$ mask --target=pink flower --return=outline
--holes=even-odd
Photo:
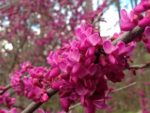
[[[0,109],[0,113],[22,113],[18,111],[17,108],[12,108],[8,110],[6,109]]]
[[[14,89],[17,93],[25,96],[37,102],[44,102],[48,100],[49,98],[47,94],[47,85],[48,85],[46,81],[49,81],[45,79],[45,78],[49,71],[46,68],[42,67],[35,67],[30,64],[31,65],[25,65],[29,63],[25,63],[21,65],[21,69],[20,70],[15,72],[16,73],[12,73],[11,78],[11,84]]]
[[[103,48],[105,52],[105,53],[109,54],[113,52],[115,49],[115,47],[110,40],[105,40],[103,43]]]
[[[124,8],[122,11],[121,9],[121,17],[120,24],[121,30],[125,31],[129,31],[133,29],[137,24],[137,19],[136,21],[134,12],[131,11],[130,14],[127,14],[127,12]]]
[[[128,60],[134,48],[136,43],[132,42],[133,43],[125,44],[124,42],[120,42],[115,45],[109,40],[104,39],[98,35],[100,34],[96,32],[95,33],[93,27],[89,25],[83,25],[77,29],[76,32],[77,37],[76,40],[71,41],[67,44],[64,44],[61,48],[54,51],[51,51],[47,58],[47,60],[50,65],[50,69],[41,66],[37,67],[30,65],[25,64],[19,68],[22,68],[11,75],[11,83],[14,89],[14,90],[30,99],[31,99],[37,102],[44,102],[48,100],[47,89],[50,88],[59,91],[61,105],[64,111],[68,111],[70,106],[78,101],[84,106],[86,113],[94,113],[98,109],[103,109],[107,106],[105,101],[108,99],[108,90],[109,90],[108,86],[107,81],[118,82],[122,81],[125,75],[124,70],[129,67]]]
[[[1,95],[0,96],[0,105],[4,105],[8,107],[9,109],[15,102],[15,98],[11,98],[9,93],[5,93]]]
[[[144,11],[145,11],[144,2],[143,1],[145,0],[143,0],[134,8],[134,12],[139,14],[140,13]]]
[[[145,28],[145,27],[150,25],[150,17],[145,17],[139,21],[138,25],[143,28]]]
[[[98,33],[95,33],[93,34],[88,37],[87,37],[89,42],[94,46],[95,46],[101,42],[101,41],[100,37]]]

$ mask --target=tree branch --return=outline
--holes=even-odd
[[[81,103],[76,103],[78,104],[72,105],[70,108],[69,106],[69,111],[81,105]]]
[[[11,88],[11,85],[7,85],[4,90],[0,92],[0,95],[3,95],[5,92]]]
[[[145,64],[134,65],[129,67],[129,69],[134,69],[135,70],[139,69],[150,68],[150,62],[149,62]]]
[[[27,106],[21,113],[32,113],[44,103],[39,103],[33,102]],[[49,97],[54,96],[52,95],[56,94],[57,91],[53,90],[54,89],[49,89],[48,92],[47,92]]]
[[[136,82],[132,82],[134,83],[130,83],[129,85],[116,89],[112,90],[112,94],[113,93],[120,91],[124,89],[126,89],[132,86],[136,85]]]
[[[115,40],[113,42],[114,45],[118,43],[120,41],[124,41],[122,42],[128,43],[132,41],[136,38],[140,36],[144,31],[144,28],[139,28],[141,27],[137,26],[131,31],[129,31],[125,32],[121,35]]]

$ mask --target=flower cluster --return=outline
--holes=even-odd
[[[20,94],[24,95],[30,99],[32,99],[37,102],[44,102],[48,100],[47,89],[47,87],[46,80],[44,79],[46,75],[48,72],[48,70],[46,68],[42,67],[34,67],[28,62],[26,62],[21,65],[21,69],[18,71],[14,72],[11,76],[11,84],[14,90],[19,94]]]
[[[69,111],[69,107],[73,104],[79,101],[83,105],[85,109],[86,113],[95,113],[96,109],[102,109],[107,108],[106,100],[109,99],[109,95],[111,91],[107,83],[109,81],[116,83],[117,82],[121,82],[125,75],[123,70],[130,69],[129,66],[130,57],[136,45],[135,40],[127,44],[119,40],[118,43],[113,44],[113,39],[107,39],[100,36],[99,32],[96,31],[91,25],[87,24],[83,24],[78,28],[77,28],[75,33],[76,39],[68,43],[63,45],[61,48],[54,51],[51,51],[47,58],[47,60],[51,67],[48,69],[44,67],[35,67],[30,64],[32,63],[27,62],[21,65],[21,70],[14,72],[11,76],[11,84],[15,91],[19,94],[21,94],[37,102],[44,102],[48,100],[47,88],[51,88],[58,91],[60,96],[60,102],[64,111]],[[133,29],[137,25],[144,29],[145,27],[145,31],[142,39],[146,46],[150,52],[150,27],[146,27],[150,24],[149,14],[148,10],[143,16],[142,12],[149,9],[149,0],[142,0],[140,4],[131,11],[129,15],[127,14],[126,10],[121,10],[121,30],[125,31],[129,31]],[[114,38],[118,38],[119,35],[114,35]],[[46,111],[38,110],[42,113]]]
[[[147,10],[150,9],[150,1],[148,0],[143,0],[129,13],[131,14],[127,14],[126,10],[124,8],[121,12],[121,19],[120,24],[121,30],[125,31],[129,31],[133,29],[134,27],[138,25],[143,28],[144,28],[149,25],[150,25],[150,18],[149,20],[150,16],[150,12]],[[145,14],[143,15],[142,13],[144,12]]]
[[[14,107],[9,110],[5,109],[0,109],[0,113],[21,113],[21,111]],[[38,109],[34,112],[37,113],[54,113],[48,110],[45,110],[41,108]],[[59,113],[65,113],[67,112],[61,111],[56,112]],[[71,113],[73,112],[69,112],[67,113]]]
[[[5,93],[1,95],[0,96],[0,105],[6,105],[9,109],[15,102],[15,98],[11,98],[9,93]]]
[[[76,31],[77,40],[72,41],[68,44],[64,44],[62,48],[50,53],[47,58],[48,62],[51,66],[51,70],[47,77],[51,84],[51,87],[56,90],[59,90],[60,100],[62,106],[65,111],[69,111],[69,106],[79,100],[85,108],[86,113],[94,113],[97,108],[101,109],[107,107],[105,101],[108,97],[109,91],[107,83],[108,79],[113,82],[120,82],[124,77],[124,72],[123,74],[124,69],[128,68],[128,63],[127,61],[132,52],[134,48],[136,43],[132,42],[133,43],[126,44],[123,42],[119,42],[115,47],[111,41],[100,37],[99,33],[93,30],[92,26],[83,24]]]
[[[129,13],[131,14],[127,14],[126,10],[124,8],[121,12],[121,19],[120,24],[121,30],[126,31],[131,31],[134,27],[138,25],[140,27],[144,29],[145,27],[145,33],[144,38],[141,38],[145,45],[149,53],[150,51],[150,39],[149,34],[150,18],[150,1],[148,0],[143,0]]]
[[[0,113],[19,113],[17,109],[15,108],[11,108],[10,110],[2,109],[0,109]]]

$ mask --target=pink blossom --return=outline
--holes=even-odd
[[[11,79],[11,84],[15,91],[19,94],[27,96],[28,98],[33,100],[37,102],[43,102],[47,101],[49,97],[48,98],[47,91],[47,85],[49,84],[47,84],[45,79],[43,78],[47,76],[48,70],[46,68],[42,67],[33,67],[30,63],[30,65],[27,69],[26,64],[26,62],[24,66],[24,64],[21,65],[21,69],[20,70],[13,73],[12,72]]]
[[[86,113],[91,113],[95,112],[96,109],[101,109],[106,108],[106,104],[105,101],[107,97],[106,93],[108,89],[107,82],[105,81],[109,80],[113,82],[119,82],[123,79],[125,75],[123,71],[124,69],[128,67],[128,63],[126,58],[124,57],[128,56],[129,58],[131,51],[132,53],[134,46],[135,48],[134,44],[126,44],[122,42],[121,42],[114,46],[110,40],[102,39],[102,37],[100,37],[98,33],[94,32],[94,31],[90,25],[83,25],[76,30],[77,39],[73,41],[72,40],[69,44],[65,44],[62,48],[57,50],[54,52],[50,52],[49,56],[47,58],[48,62],[51,66],[51,72],[55,69],[59,70],[60,73],[55,74],[55,76],[52,76],[50,71],[48,78],[50,80],[52,88],[59,91],[61,105],[62,105],[63,110],[68,111],[70,105],[74,103],[78,100],[80,100],[81,104],[84,106]],[[89,29],[90,33],[85,32]]]
[[[137,24],[137,19],[136,21],[135,15],[133,11],[130,12],[130,14],[127,14],[127,12],[124,8],[122,11],[121,9],[121,17],[120,24],[121,30],[125,31],[129,31],[133,29]]]
[[[18,108],[11,108],[10,110],[4,109],[0,109],[0,113],[21,113],[16,109]]]
[[[103,42],[103,48],[105,52],[105,53],[109,54],[113,52],[115,49],[115,47],[110,40],[107,40]]]
[[[150,17],[145,17],[139,21],[138,25],[143,28],[145,28],[145,27],[150,25]]]
[[[6,92],[7,93],[5,93],[1,95],[0,96],[0,105],[4,105],[9,108],[15,103],[15,98],[10,97],[10,94]]]

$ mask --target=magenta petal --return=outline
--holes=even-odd
[[[90,104],[92,105],[90,105],[86,107],[85,108],[85,112],[88,113],[95,113],[96,109],[94,105]]]
[[[126,49],[125,43],[124,42],[119,42],[117,45],[119,55],[120,54],[124,53],[124,52]]]
[[[53,89],[58,90],[64,85],[64,81],[62,80],[58,81],[53,82],[52,87]]]
[[[143,2],[141,2],[141,3],[137,5],[134,9],[134,12],[138,14],[146,10],[145,9],[143,6]]]
[[[70,60],[74,61],[79,62],[80,58],[80,55],[79,50],[75,49],[76,50],[71,50],[69,56]]]
[[[132,30],[135,26],[136,25],[132,22],[133,18],[133,14],[134,15],[132,11],[129,16],[124,8],[122,11],[121,9],[121,17],[120,24],[121,30],[127,31]]]
[[[150,1],[149,0],[145,0],[147,1],[143,2],[143,5],[145,9],[146,10],[150,8]]]
[[[40,107],[37,111],[37,113],[44,113],[46,112],[42,109]]]
[[[90,56],[94,55],[96,49],[94,48],[96,47],[92,47],[88,48],[88,49],[86,53],[86,56]]]
[[[69,109],[70,103],[68,99],[66,98],[60,98],[60,102],[62,107],[64,111],[68,111]]]
[[[121,18],[123,21],[124,22],[130,21],[129,17],[128,16],[127,11],[124,9],[122,9],[121,12]]]
[[[128,44],[128,48],[127,46],[126,51],[127,55],[131,55],[136,46],[136,42],[131,42]]]
[[[49,77],[54,77],[58,76],[60,72],[59,68],[55,67],[57,68],[53,68],[50,72]]]
[[[115,49],[115,48],[111,41],[110,40],[106,40],[106,42],[105,40],[103,44],[103,48],[105,52],[105,53],[109,54],[113,52]]]
[[[120,25],[121,29],[121,30],[125,31],[129,31],[133,29],[135,26],[134,24],[130,23],[126,24],[122,24]]]
[[[88,68],[88,72],[91,76],[92,75],[96,74],[98,67],[97,65],[90,65]]]
[[[9,113],[18,113],[16,108],[12,108]]]
[[[149,25],[150,25],[150,17],[145,17],[141,20],[140,20],[138,24],[139,24],[139,26],[143,28]]]
[[[75,33],[78,39],[80,39],[80,38],[82,34],[82,32],[80,28],[77,28],[75,31]]]
[[[86,31],[85,32],[86,35],[88,36],[92,34],[93,30],[93,28],[92,27],[88,27]]]
[[[43,102],[47,101],[49,97],[48,96],[46,93],[44,94],[43,94],[41,98],[42,99],[42,103]]]
[[[101,100],[103,99],[99,100],[95,100],[94,102],[94,106],[95,104],[96,108],[101,109],[106,109],[108,107],[105,102],[105,100]]]
[[[85,77],[85,76],[87,73],[87,71],[84,66],[83,66],[79,64],[75,64],[72,69],[72,72],[74,76],[81,78]]]
[[[109,55],[109,57],[108,57],[110,62],[113,64],[115,64],[116,60],[114,56],[113,55]]]
[[[78,95],[83,96],[87,94],[88,92],[89,94],[89,90],[83,86],[82,85],[78,85],[80,86],[77,86],[76,91]]]
[[[89,42],[94,46],[96,46],[99,42],[100,44],[100,37],[98,33],[95,33],[93,34],[88,37],[87,37]]]

